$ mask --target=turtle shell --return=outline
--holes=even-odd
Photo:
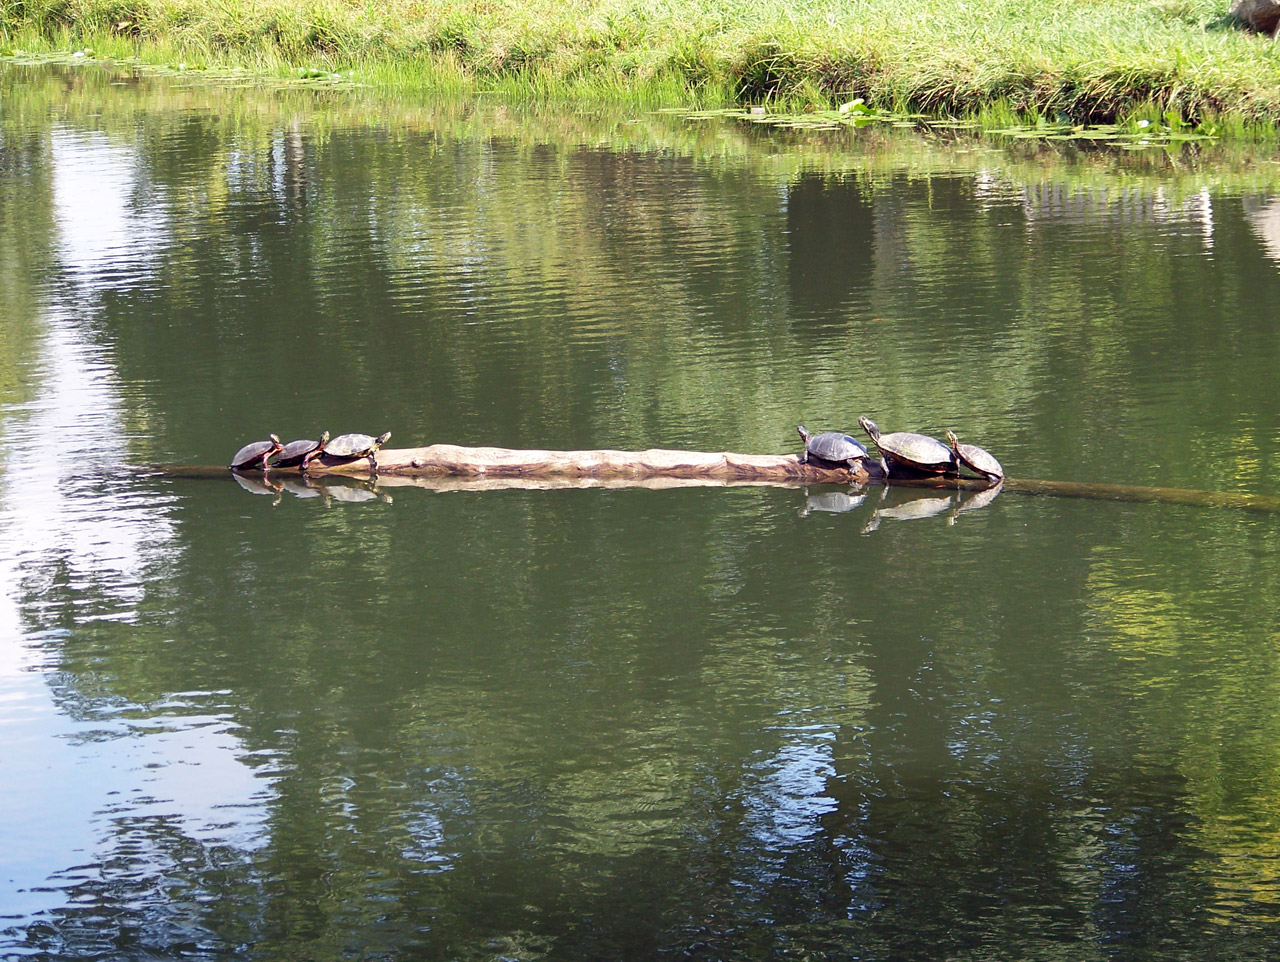
[[[811,438],[806,446],[807,453],[826,461],[841,461],[865,458],[868,452],[864,446],[851,436],[838,432],[824,432]]]
[[[955,458],[952,450],[938,440],[929,436],[908,432],[895,432],[888,434],[881,434],[873,420],[863,417],[860,422],[880,451],[883,458],[889,466],[927,473],[946,473],[955,471]]]
[[[821,461],[838,463],[849,462],[867,457],[868,453],[865,447],[854,438],[841,432],[824,432],[811,436],[801,424],[796,430],[806,443],[805,460],[811,457]]]
[[[355,433],[341,435],[331,440],[323,446],[323,454],[330,457],[356,459],[368,456],[377,450],[391,435],[387,432],[377,438],[365,434]]]
[[[952,449],[960,463],[975,473],[982,475],[989,480],[998,480],[1004,477],[1004,471],[999,461],[989,452],[978,446],[959,442],[954,432],[950,430],[946,433]]]
[[[303,439],[292,441],[282,447],[276,457],[274,465],[278,467],[288,467],[300,465],[307,455],[322,447],[329,439],[329,434],[326,430],[319,440]]]
[[[269,440],[252,442],[241,448],[234,456],[229,467],[233,469],[245,469],[265,466],[266,460],[273,454],[281,449],[280,439],[274,434],[270,434]]]

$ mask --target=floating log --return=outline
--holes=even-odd
[[[563,451],[514,449],[438,444],[420,448],[384,449],[378,452],[378,482],[386,486],[420,486],[439,490],[509,488],[590,487],[634,487],[665,488],[692,485],[720,485],[877,484],[979,491],[991,488],[991,482],[979,479],[928,477],[915,479],[885,478],[877,462],[868,458],[859,470],[800,462],[798,455],[754,455],[725,452],[701,452],[655,449],[640,451],[598,450]],[[1280,498],[1242,493],[1200,491],[1170,488],[1006,478],[1001,490],[1032,495],[1178,504],[1280,514]],[[326,464],[323,459],[311,463],[308,474],[317,477],[334,475],[367,480],[371,474],[368,460]],[[168,477],[230,477],[226,467],[157,465],[145,470]],[[298,468],[270,470],[270,477],[297,477]]]

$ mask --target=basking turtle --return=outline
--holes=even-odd
[[[968,444],[960,443],[956,435],[952,430],[948,430],[946,434],[958,463],[966,467],[990,481],[998,481],[1004,477],[1004,472],[1002,466],[996,458],[983,448]]]
[[[852,471],[858,468],[857,462],[869,456],[867,450],[860,442],[848,435],[840,432],[825,432],[811,436],[803,425],[797,425],[797,432],[806,445],[805,451],[799,457],[800,463],[808,463],[810,459],[821,464],[846,465]]]
[[[925,435],[907,432],[898,432],[882,435],[874,421],[862,415],[858,421],[881,453],[881,466],[887,476],[917,476],[921,474],[954,474],[958,471],[953,451],[936,439]]]
[[[367,458],[370,462],[372,474],[377,474],[376,452],[391,436],[391,432],[386,432],[376,438],[365,434],[355,433],[341,435],[329,441],[320,448],[305,457],[302,466],[304,472],[310,463],[318,457],[323,457],[328,461],[334,463],[346,463]]]
[[[292,441],[281,448],[274,461],[273,467],[295,467],[301,465],[308,455],[321,449],[328,441],[330,436],[328,431],[324,431],[318,440],[304,439]]]
[[[278,436],[270,433],[269,440],[253,442],[243,447],[235,454],[229,467],[233,471],[257,469],[259,468],[266,472],[269,458],[281,450],[282,446]]]

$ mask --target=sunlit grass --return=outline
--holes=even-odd
[[[1086,123],[1173,112],[1192,125],[1217,116],[1221,128],[1280,120],[1280,47],[1250,34],[1227,18],[1223,0],[1049,0],[1037,5],[1015,0],[925,0],[912,6],[871,0],[392,0],[13,0],[0,7],[6,47],[65,49],[91,44],[97,53],[216,67],[243,66],[260,73],[286,75],[307,69],[350,72],[363,83],[396,88],[486,90],[532,97],[599,98],[670,104],[766,103],[784,109],[827,108],[859,96],[881,109],[979,118],[984,124],[1041,118]]]

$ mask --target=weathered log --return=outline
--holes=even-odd
[[[438,490],[510,488],[613,487],[665,488],[702,485],[884,484],[982,491],[991,486],[989,481],[957,478],[886,479],[875,461],[856,471],[800,462],[797,455],[753,455],[723,452],[698,452],[657,449],[635,452],[611,450],[562,451],[509,449],[438,444],[422,448],[384,449],[378,453],[378,484],[385,487],[416,486]],[[1001,491],[1027,494],[1137,502],[1152,502],[1280,513],[1280,498],[1242,493],[1006,478]],[[371,474],[368,460],[333,464],[313,461],[308,472],[317,478],[330,475],[366,480]],[[129,469],[132,474],[152,472],[169,477],[229,477],[226,467],[158,465],[143,469]],[[270,477],[298,477],[298,469],[270,470]]]

